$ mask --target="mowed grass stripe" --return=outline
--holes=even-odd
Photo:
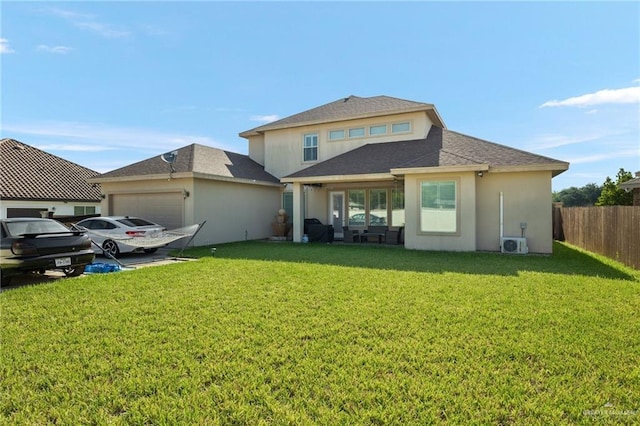
[[[219,246],[215,258],[122,273],[92,276],[3,292],[1,296],[2,347],[0,416],[7,423],[118,424],[304,424],[547,423],[632,422],[640,400],[639,279],[633,271],[560,245],[561,256],[531,257],[414,252],[393,248],[244,244]],[[584,413],[606,406],[612,415],[596,417]]]

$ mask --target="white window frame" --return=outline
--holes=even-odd
[[[302,159],[305,163],[318,161],[319,155],[319,138],[318,133],[308,133],[303,135],[303,148]],[[315,158],[311,159],[307,159],[305,154],[309,150],[315,150]]]
[[[366,136],[366,128],[364,127],[357,127],[353,128],[350,128],[348,131],[348,137],[351,139],[357,138],[361,138]],[[359,135],[352,136],[352,131],[357,131],[355,130],[362,131],[362,134],[357,134]]]
[[[388,125],[386,124],[381,124],[377,125],[373,125],[369,126],[369,135],[372,136],[377,136],[386,135],[388,132]],[[384,128],[384,132],[375,133],[371,131],[374,128]]]
[[[345,139],[345,130],[343,129],[335,129],[333,130],[329,130],[328,133],[328,140],[332,141],[343,140]],[[333,133],[340,132],[343,134],[339,137],[335,137],[334,138]]]
[[[453,178],[448,179],[443,178],[441,179],[427,180],[421,181],[418,187],[419,195],[418,213],[419,223],[419,233],[429,235],[460,236],[460,219],[461,215],[460,200],[460,183],[459,179]],[[454,209],[448,209],[444,208],[434,210],[430,212],[424,210],[423,187],[426,184],[450,184],[454,183]],[[451,229],[452,220],[450,214],[447,219],[446,210],[453,210],[453,229]],[[439,227],[431,224],[435,222],[445,223],[449,227]],[[441,190],[438,186],[438,192]]]
[[[410,133],[412,130],[412,122],[410,121],[405,121],[401,122],[391,123],[391,134]],[[408,130],[395,130],[395,126],[406,125],[408,126]]]

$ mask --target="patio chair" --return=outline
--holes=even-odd
[[[359,242],[361,241],[360,236],[359,230],[349,230],[348,226],[343,227],[344,242],[347,243],[352,243]]]

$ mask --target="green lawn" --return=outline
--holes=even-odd
[[[0,292],[0,424],[303,424],[626,424],[640,423],[640,272],[557,243],[554,256],[512,256],[489,253],[450,253],[410,251],[395,247],[249,242],[217,246],[215,258],[207,247],[184,252],[201,260],[103,275],[94,275]]]

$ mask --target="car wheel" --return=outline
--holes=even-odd
[[[102,248],[110,255],[114,257],[116,257],[119,255],[120,251],[116,242],[112,240],[107,240],[102,244]]]
[[[148,249],[144,249],[144,252],[148,254],[154,253],[159,249],[157,248],[146,248]]]
[[[75,267],[71,267],[63,269],[64,274],[68,277],[74,277],[82,275],[84,273],[86,265],[80,265]]]

